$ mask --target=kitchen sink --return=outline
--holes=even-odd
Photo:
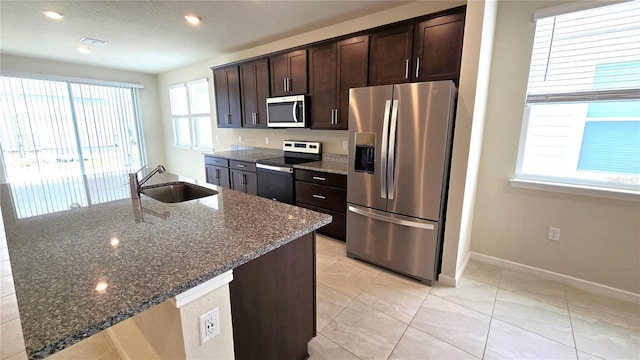
[[[172,182],[161,184],[148,186],[142,188],[141,193],[154,199],[166,203],[177,203],[201,198],[218,194],[218,191],[197,185],[185,182]]]

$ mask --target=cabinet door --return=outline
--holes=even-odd
[[[379,85],[401,83],[408,82],[410,78],[410,67],[413,37],[413,26],[409,25],[396,28],[372,34],[370,38],[369,79],[369,85]]]
[[[239,71],[237,66],[232,66],[215,70],[213,73],[214,77],[214,87],[216,99],[217,127],[241,127],[242,123],[241,114]]]
[[[310,90],[311,100],[310,105],[311,123],[310,127],[316,129],[333,129],[335,126],[335,120],[334,115],[337,108],[337,43],[330,43],[332,44],[318,46],[310,50],[309,55]]]
[[[271,57],[269,60],[270,65],[271,85],[271,92],[272,96],[281,96],[301,94],[307,93],[307,51],[304,49]]]
[[[288,54],[282,54],[269,58],[271,92],[272,96],[284,96],[288,94],[286,90],[287,86],[286,82],[289,75],[288,72],[289,63]]]
[[[256,173],[243,171],[240,170],[230,169],[231,179],[231,188],[235,190],[255,195],[257,195],[257,178]]]
[[[266,128],[266,100],[269,95],[269,79],[268,75],[269,71],[267,58],[246,64],[240,65],[240,71],[242,114],[242,126],[250,128]]]
[[[226,188],[230,188],[229,169],[224,167],[214,166],[210,165],[206,165],[206,182],[212,184],[220,186]]]
[[[289,83],[288,94],[306,94],[308,90],[308,86],[307,50],[303,50],[295,51],[289,54]]]
[[[364,35],[339,42],[337,45],[338,67],[337,65],[338,98],[337,117],[335,121],[335,128],[344,130],[348,129],[349,95],[349,88],[367,87],[369,51],[369,35]]]
[[[461,58],[464,27],[464,14],[454,14],[428,20],[415,26],[413,59],[414,69],[412,75],[413,81],[457,80],[459,77]]]

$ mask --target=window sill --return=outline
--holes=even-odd
[[[547,181],[520,179],[513,178],[509,180],[512,187],[536,190],[548,191],[569,194],[597,197],[636,202],[640,200],[640,192],[632,190],[605,188],[603,187],[560,183]]]

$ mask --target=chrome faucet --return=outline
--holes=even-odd
[[[140,180],[138,180],[138,173],[146,168],[146,165],[137,171],[129,174],[129,181],[131,196],[132,199],[140,199],[140,189],[151,177],[157,173],[162,173],[166,171],[165,167],[163,165],[159,165],[151,171],[145,176]]]

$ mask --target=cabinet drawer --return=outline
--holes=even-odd
[[[205,156],[205,164],[208,165],[213,165],[217,166],[228,167],[229,165],[229,160],[223,158],[219,158],[210,156]]]
[[[229,163],[229,167],[233,169],[238,169],[244,171],[256,172],[256,167],[254,162],[238,161],[234,160],[230,160]]]
[[[296,206],[298,206],[309,209],[315,211],[331,215],[333,219],[331,223],[322,227],[316,230],[319,233],[325,235],[344,241],[346,240],[346,215],[343,213],[325,209],[309,205],[302,203],[296,203]]]
[[[296,180],[299,180],[313,183],[318,184],[342,188],[346,189],[347,184],[347,180],[346,175],[315,171],[304,170],[296,169],[295,172],[296,176]]]
[[[296,181],[296,202],[300,202],[344,213],[346,212],[346,190],[334,187],[324,186],[298,181]]]

